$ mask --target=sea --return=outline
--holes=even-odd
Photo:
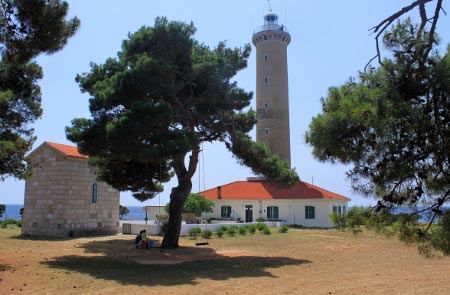
[[[20,210],[25,205],[21,204],[6,204],[6,209],[4,213],[3,212],[3,217],[0,218],[0,220],[3,220],[9,218],[20,220],[21,219]],[[122,218],[128,220],[145,220],[145,213],[142,209],[142,206],[126,206],[130,212]]]

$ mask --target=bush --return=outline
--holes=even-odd
[[[255,221],[259,222],[264,222],[264,219],[260,218]]]
[[[270,229],[266,226],[263,231],[263,234],[266,235],[270,235],[271,233]]]
[[[223,232],[227,231],[228,227],[225,225],[221,225],[219,229],[223,231]]]
[[[159,214],[161,215],[157,215],[155,220],[155,224],[159,224],[161,226],[160,235],[165,235],[165,234],[167,230],[168,226],[169,215],[167,214]]]
[[[265,228],[266,230],[267,226],[265,223],[257,223],[256,226],[259,232],[260,230],[260,232],[264,231]]]
[[[279,229],[279,233],[286,233],[288,231],[289,227],[287,224],[283,224]]]
[[[209,239],[211,237],[212,233],[212,231],[207,229],[206,229],[202,231],[201,236],[205,239]]]
[[[19,220],[14,219],[10,218],[6,219],[0,222],[0,226],[1,228],[5,228],[9,225],[18,225],[16,226],[21,227],[21,221]]]
[[[238,229],[240,235],[246,235],[247,231],[247,228],[244,226],[239,227],[239,231]]]
[[[254,224],[250,224],[252,225],[248,225],[248,230],[252,235],[255,234],[255,233],[257,229],[256,225]]]
[[[189,233],[189,236],[194,237],[198,237],[196,236],[202,232],[200,228],[198,227],[193,227],[195,228],[191,228],[188,233]]]
[[[224,232],[219,228],[216,233],[219,238],[221,238],[223,236]]]
[[[329,216],[330,219],[333,223],[337,229],[341,229],[342,230],[346,228],[346,215],[343,215],[336,212],[334,212],[329,215]]]
[[[234,236],[236,234],[237,230],[237,226],[233,226],[235,225],[231,226],[230,226],[227,231],[228,235],[230,236]]]
[[[432,239],[430,244],[436,249],[442,251],[444,255],[450,255],[450,211],[448,211],[442,215],[435,228],[431,234]]]

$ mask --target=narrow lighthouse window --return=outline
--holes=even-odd
[[[264,83],[267,84],[269,83],[269,78],[267,77],[264,78]]]
[[[265,135],[269,135],[269,128],[265,128]]]
[[[267,54],[264,54],[264,61],[268,61],[269,57],[269,54],[265,53]]]

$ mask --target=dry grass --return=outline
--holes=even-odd
[[[290,229],[287,234],[274,233],[269,236],[261,234],[210,239],[210,246],[195,247],[195,241],[183,237],[181,249],[161,251],[157,248],[146,250],[136,250],[133,245],[133,236],[114,236],[60,240],[20,238],[18,229],[1,229],[0,234],[0,294],[20,293],[27,294],[135,294],[139,293],[152,294],[371,294],[450,294],[450,258],[444,258],[428,260],[418,255],[416,248],[406,246],[394,239],[365,235],[354,236],[350,233],[328,230]]]

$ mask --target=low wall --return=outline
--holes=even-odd
[[[130,223],[122,223],[122,234],[128,234],[137,235],[140,231],[145,229],[149,235],[160,235],[160,225],[154,224]],[[202,231],[206,229],[210,230],[214,232],[223,225],[228,226],[234,225],[239,227],[251,224],[256,224],[259,222],[248,223],[224,222],[219,223],[213,223],[205,224],[207,223],[197,224],[182,224],[180,235],[188,235],[189,231],[193,228],[199,227]],[[269,227],[279,227],[287,222],[281,221],[273,221],[275,222],[266,221],[265,224]]]

